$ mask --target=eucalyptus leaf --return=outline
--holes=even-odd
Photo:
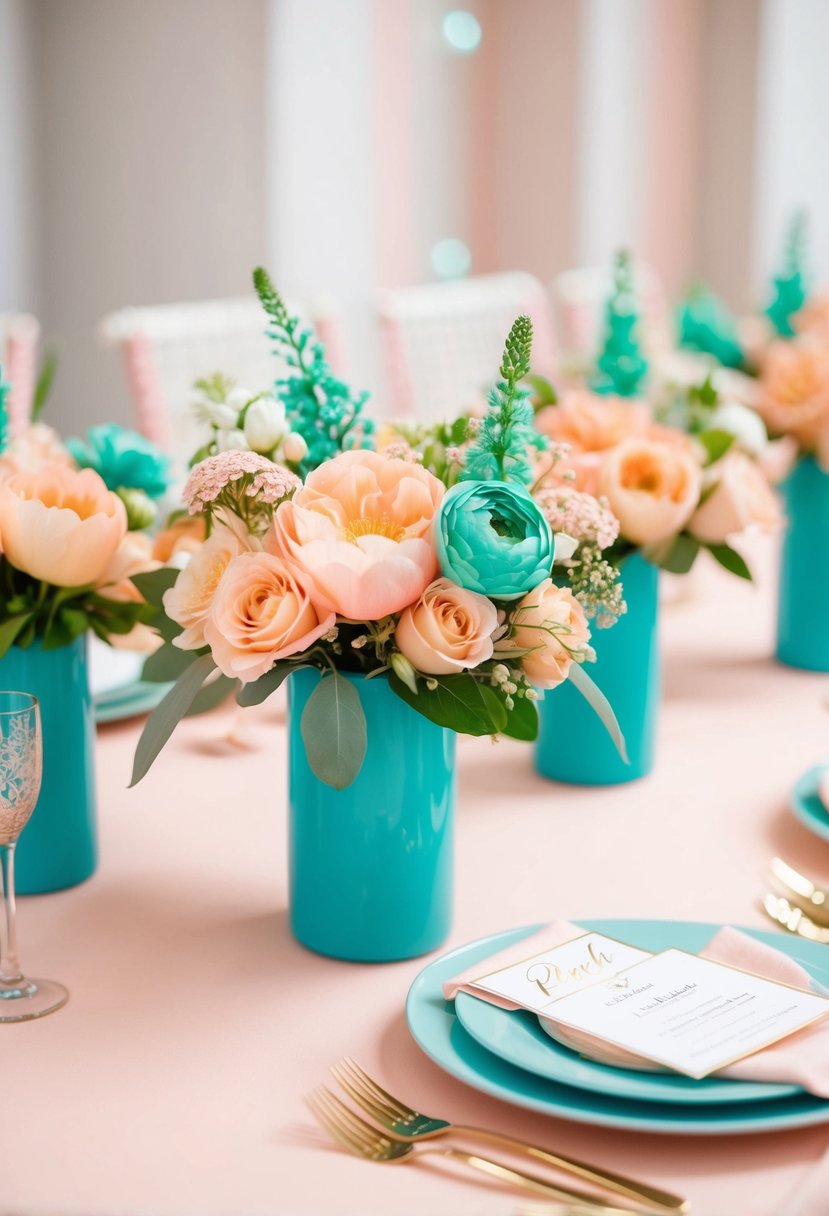
[[[275,666],[255,681],[241,685],[237,692],[236,699],[238,704],[243,707],[247,707],[260,704],[276,691],[291,673],[309,665],[307,664],[278,662]]]
[[[717,562],[730,572],[748,581],[752,581],[752,574],[747,564],[740,554],[723,542],[722,544],[710,544],[706,546]]]
[[[322,676],[308,699],[301,717],[301,730],[309,766],[320,781],[336,789],[343,789],[352,784],[361,770],[367,747],[367,730],[365,716],[357,689],[348,679],[333,671]]]
[[[687,534],[681,533],[666,544],[650,546],[643,549],[643,556],[665,571],[676,574],[685,574],[691,569],[700,549],[700,543]]]
[[[147,720],[136,750],[130,788],[138,783],[147,773],[178,723],[187,712],[208,675],[216,668],[211,655],[205,654],[192,663],[162,700]]]
[[[629,764],[624,736],[611,706],[605,695],[580,664],[574,662],[570,667],[569,678],[574,687],[581,693],[599,718],[610,736],[623,762]]]
[[[184,650],[166,643],[147,658],[143,666],[141,677],[144,681],[158,683],[165,683],[177,680],[183,673],[199,656],[197,651]]]
[[[156,570],[138,574],[132,576],[131,581],[146,601],[156,607],[162,608],[163,594],[174,585],[180,573],[178,569],[171,567],[162,567]]]
[[[214,679],[208,679],[198,693],[185,715],[187,717],[196,716],[210,711],[220,705],[232,695],[240,685],[238,680],[220,674]]]
[[[504,733],[508,715],[504,699],[490,685],[481,683],[467,673],[437,678],[435,689],[428,689],[424,681],[420,682],[417,696],[392,672],[389,677],[390,688],[405,702],[431,721],[460,733],[476,736]]]

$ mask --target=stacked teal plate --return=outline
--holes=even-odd
[[[428,965],[413,982],[407,1001],[407,1019],[412,1034],[421,1049],[448,1073],[475,1088],[516,1105],[573,1121],[652,1132],[707,1135],[769,1131],[829,1122],[829,1101],[809,1095],[796,1085],[730,1081],[714,1078],[697,1081],[674,1074],[639,1072],[593,1063],[548,1037],[532,1014],[502,1010],[462,993],[454,1003],[443,1000],[443,983],[541,928],[536,924],[496,934],[456,949]],[[579,925],[653,952],[673,947],[696,953],[706,945],[720,925],[688,922],[623,920],[580,920]],[[774,933],[745,929],[746,933],[781,950],[801,964],[818,984],[829,987],[829,949],[825,946]]]
[[[173,685],[169,683],[153,683],[138,680],[97,695],[93,698],[96,724],[106,724],[148,714],[157,706]]]
[[[820,786],[829,766],[829,762],[825,761],[809,770],[799,778],[792,791],[791,806],[795,815],[805,827],[816,835],[829,840],[829,812],[825,806],[820,794]]]

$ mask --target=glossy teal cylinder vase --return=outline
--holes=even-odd
[[[20,894],[38,894],[74,886],[89,878],[96,869],[98,852],[97,837],[94,758],[95,724],[88,680],[86,637],[79,638],[69,646],[44,651],[37,642],[27,649],[12,647],[0,662],[0,688],[30,692],[40,701],[43,742],[43,780],[37,805],[17,844],[15,859],[16,890]]]
[[[810,456],[801,458],[781,487],[787,523],[782,546],[779,576],[776,654],[779,661],[789,666],[819,672],[829,672],[829,477]]]
[[[352,785],[339,791],[319,781],[308,766],[300,729],[301,712],[321,676],[316,669],[302,669],[289,678],[289,865],[291,929],[299,942],[316,953],[350,961],[387,962],[423,955],[439,947],[450,932],[453,894],[453,842],[455,779],[455,735],[422,717],[393,693],[385,679],[348,676],[357,688],[366,717],[368,746],[362,769]]]
[[[636,553],[624,560],[620,572],[628,610],[611,629],[593,629],[591,639],[597,656],[595,664],[588,665],[588,673],[609,700],[624,734],[630,764],[624,763],[599,718],[569,681],[549,692],[539,706],[540,721],[535,753],[536,770],[544,777],[564,783],[593,786],[627,783],[647,775],[653,768],[660,690],[660,655],[658,641],[658,570]]]

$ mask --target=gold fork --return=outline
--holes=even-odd
[[[795,907],[784,897],[769,893],[764,898],[761,905],[767,916],[788,931],[805,939],[823,944],[829,944],[829,927],[818,925],[804,913],[800,907]]]
[[[778,857],[773,857],[769,867],[772,879],[778,887],[782,888],[789,901],[801,907],[817,924],[829,925],[829,892],[814,883]]]
[[[594,1216],[605,1216],[608,1210],[601,1201],[488,1158],[453,1148],[433,1148],[421,1147],[383,1132],[360,1117],[324,1087],[319,1087],[305,1099],[313,1115],[338,1143],[353,1154],[376,1162],[393,1162],[417,1160],[422,1157],[435,1155],[458,1161],[488,1176],[530,1192],[565,1201]]]
[[[394,1136],[410,1143],[453,1133],[500,1147],[552,1166],[589,1184],[664,1211],[686,1213],[688,1204],[680,1197],[647,1184],[547,1150],[511,1137],[479,1128],[455,1124],[428,1116],[416,1111],[386,1091],[349,1056],[331,1070],[338,1083],[361,1108]]]

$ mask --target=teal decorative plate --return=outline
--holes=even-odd
[[[172,686],[170,683],[155,683],[135,681],[129,684],[94,697],[94,710],[96,723],[100,725],[148,714],[157,706]]]
[[[443,1000],[442,983],[469,967],[537,930],[541,926],[525,926],[469,943],[432,962],[418,975],[409,992],[406,1009],[410,1031],[421,1049],[449,1074],[482,1091],[516,1105],[578,1122],[668,1134],[707,1135],[766,1131],[829,1122],[829,1101],[792,1089],[784,1097],[786,1087],[751,1085],[759,1092],[771,1090],[761,1101],[733,1100],[731,1090],[750,1083],[717,1082],[717,1087],[727,1087],[730,1094],[699,1103],[677,1098],[676,1089],[668,1100],[645,1099],[621,1088],[612,1094],[585,1086],[575,1067],[567,1072],[568,1082],[526,1070],[485,1048],[463,1026],[453,1003]],[[652,952],[673,946],[697,953],[711,938],[720,925],[688,922],[621,920],[579,921],[584,929],[598,931]],[[825,986],[829,981],[829,951],[826,947],[782,934],[748,929],[744,932],[787,953],[807,969],[813,978]],[[661,1078],[591,1064],[590,1068],[619,1073],[622,1088],[629,1077],[649,1086]],[[549,1039],[551,1056],[563,1049]],[[571,1065],[587,1064],[570,1052]]]
[[[808,830],[829,841],[829,813],[823,804],[819,792],[819,785],[829,765],[825,760],[802,775],[793,788],[791,798],[791,805],[795,815]]]

